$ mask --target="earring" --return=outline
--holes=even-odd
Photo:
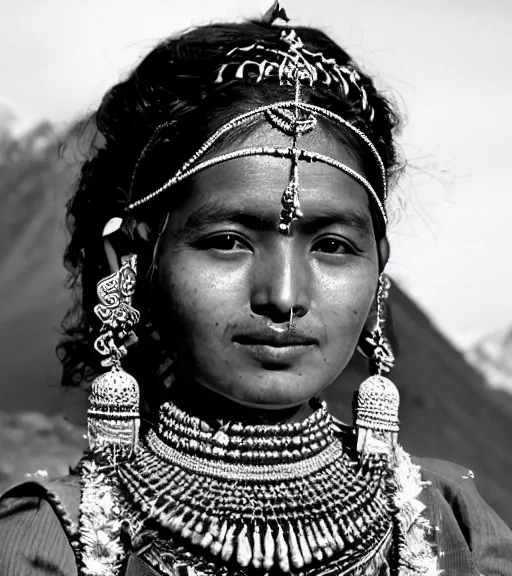
[[[395,358],[389,341],[385,335],[385,308],[391,285],[390,279],[386,275],[380,274],[376,301],[377,311],[377,322],[371,333],[364,340],[363,354],[369,357],[374,366],[376,373],[362,382],[357,393],[355,405],[355,425],[357,432],[357,450],[363,457],[376,453],[391,453],[396,446],[399,428],[399,394],[398,390],[391,380],[381,375],[390,371],[394,364]]]
[[[88,411],[88,439],[90,448],[94,451],[112,448],[114,455],[129,457],[136,448],[138,441],[140,421],[139,408],[139,388],[136,379],[121,368],[121,360],[127,353],[127,347],[136,341],[136,337],[131,328],[140,320],[140,313],[131,305],[135,289],[136,271],[136,254],[122,257],[120,269],[99,282],[97,288],[99,302],[93,310],[103,323],[99,336],[94,343],[95,349],[105,358],[100,364],[105,367],[110,367],[109,371],[95,378],[92,383],[89,397],[90,407]]]
[[[358,351],[371,361],[377,374],[387,373],[393,368],[395,361],[395,357],[390,342],[385,333],[386,313],[387,303],[389,296],[391,286],[391,282],[388,276],[381,274],[379,278],[379,282],[376,300],[377,320],[375,325],[371,332],[361,339],[358,346]]]

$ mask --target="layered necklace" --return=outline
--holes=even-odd
[[[158,427],[148,433],[131,461],[119,465],[117,472],[122,487],[137,510],[147,519],[146,526],[157,526],[160,535],[146,551],[146,557],[159,566],[186,562],[200,573],[217,574],[288,573],[310,575],[375,573],[386,560],[393,534],[392,480],[385,455],[375,455],[362,463],[354,459],[340,429],[320,401],[315,401],[314,412],[301,422],[272,425],[246,425],[239,422],[211,423],[189,415],[172,403],[162,404]]]

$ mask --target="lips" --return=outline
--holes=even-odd
[[[282,347],[318,345],[318,340],[303,333],[300,333],[281,330],[262,330],[258,331],[234,336],[233,341],[239,344],[246,345],[264,345],[278,348]]]
[[[318,340],[302,332],[292,332],[281,329],[265,328],[265,329],[238,334],[233,337],[234,344],[255,360],[267,367],[283,368],[292,364],[300,360],[302,356],[312,350],[314,346],[318,345]]]

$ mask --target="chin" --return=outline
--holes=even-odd
[[[269,378],[270,382],[267,381],[262,387],[261,380],[248,388],[235,390],[229,395],[230,399],[244,406],[257,409],[272,410],[277,410],[295,407],[307,402],[311,397],[319,393],[322,388],[301,386],[297,384],[297,381],[289,382],[276,381]]]

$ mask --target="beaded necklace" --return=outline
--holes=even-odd
[[[143,438],[131,459],[115,465],[107,474],[90,464],[99,458],[85,460],[82,468],[83,490],[81,511],[82,573],[89,575],[117,576],[127,549],[121,545],[120,528],[123,523],[131,535],[131,549],[162,574],[172,576],[182,573],[196,575],[246,576],[290,573],[297,576],[366,576],[386,573],[393,568],[393,556],[401,556],[399,576],[437,575],[436,561],[427,538],[430,528],[421,515],[424,507],[417,499],[423,485],[418,469],[400,447],[396,447],[394,467],[390,465],[388,454],[374,454],[362,461],[353,455],[355,436],[349,428],[344,429],[328,413],[324,404],[318,401],[315,411],[302,422],[249,426],[239,422],[211,423],[189,415],[171,403],[161,405],[159,424]]]
[[[161,406],[159,427],[147,435],[133,459],[117,468],[119,479],[135,506],[182,547],[182,552],[174,550],[174,561],[191,559],[183,553],[186,548],[195,548],[206,572],[214,573],[222,567],[236,574],[244,569],[312,574],[326,574],[333,570],[350,570],[383,561],[391,541],[392,513],[390,502],[391,482],[385,457],[376,454],[361,466],[351,459],[336,432],[336,426],[323,403],[304,421],[291,424],[246,426],[238,422],[226,423],[216,429],[203,420],[190,416],[171,403]]]

